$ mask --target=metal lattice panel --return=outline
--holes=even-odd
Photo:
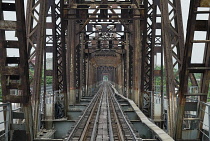
[[[66,60],[65,56],[65,43],[63,43],[61,42],[66,40],[65,39],[63,40],[61,39],[66,37],[62,37],[62,32],[66,33],[65,32],[65,29],[62,24],[63,24],[64,20],[62,18],[63,12],[62,14],[61,8],[63,8],[64,1],[62,0],[60,1],[55,1],[54,6],[55,9],[53,10],[54,18],[54,22],[55,28],[54,33],[55,31],[54,38],[55,39],[54,46],[54,56],[56,56],[54,62],[54,74],[55,72],[54,81],[54,89],[58,90],[62,92],[66,93],[66,73],[65,64]]]
[[[162,17],[162,35],[164,51],[164,56],[166,72],[166,86],[167,96],[169,101],[168,116],[168,129],[169,135],[174,136],[174,129],[176,125],[175,122],[176,111],[177,103],[176,104],[177,90],[179,89],[180,83],[180,76],[179,76],[182,64],[182,62],[183,54],[182,56],[184,45],[184,39],[182,23],[181,7],[180,0],[162,0],[160,4],[160,6]]]
[[[25,123],[24,122],[26,133],[26,140],[33,140],[33,130],[31,109],[30,96],[29,73],[29,69],[27,59],[26,32],[25,26],[24,5],[24,1],[20,0],[11,1],[6,3],[1,0],[0,3],[0,19],[4,22],[4,26],[1,27],[0,34],[0,66],[1,82],[3,97],[3,102],[18,103],[20,104],[24,113]],[[6,11],[14,12],[16,18],[10,19],[10,21],[4,19],[9,17],[5,12]],[[13,36],[14,40],[9,40],[6,36],[8,33],[8,31],[12,31],[16,34],[9,36]],[[9,124],[9,129],[14,131],[14,134],[17,130],[12,128],[12,121],[10,126]],[[12,91],[16,91],[16,94],[13,94]],[[9,123],[11,121],[5,121]],[[12,119],[7,120],[13,120],[13,116]],[[18,124],[20,128],[20,126],[22,125]],[[11,53],[13,53],[12,55],[11,57]]]
[[[155,10],[156,8],[152,1],[148,1],[148,4],[145,6],[149,6],[147,8],[147,12],[145,15],[144,25],[145,25],[144,29],[145,31],[144,30],[143,40],[143,49],[142,56],[143,56],[142,60],[144,64],[142,74],[143,72],[142,76],[144,76],[142,79],[143,91],[151,91],[152,89],[153,82],[152,81],[154,66],[154,51],[153,53],[154,47],[154,37],[155,31],[154,26],[156,19],[156,12]]]
[[[210,49],[209,42],[210,36],[209,32],[210,22],[209,13],[209,9],[206,11],[201,9],[205,7],[210,7],[202,0],[191,0],[188,20],[186,40],[184,52],[185,59],[183,61],[183,68],[181,72],[181,79],[179,95],[179,103],[177,119],[176,138],[177,140],[182,139],[185,134],[183,130],[183,126],[187,126],[186,123],[190,123],[190,125],[193,121],[196,125],[189,130],[195,130],[196,137],[192,139],[201,139],[201,132],[203,124],[204,114],[203,109],[205,112],[205,105],[203,105],[207,100],[208,91],[210,79],[210,73],[209,69],[210,65]],[[200,74],[200,77],[196,79],[197,83],[200,88],[195,91],[188,91],[190,86],[189,82],[192,74]],[[202,56],[201,61],[197,63],[192,62],[195,55],[194,53],[197,47],[200,50],[195,53],[197,58],[198,54]],[[207,14],[207,18],[204,20],[199,20],[199,18]],[[189,114],[191,112],[197,113],[194,116]],[[204,50],[203,54],[201,51],[202,47]],[[202,33],[206,35],[202,36]],[[199,40],[197,38],[199,34]],[[192,82],[192,86],[194,85]],[[185,137],[188,139],[189,137]]]
[[[34,105],[33,109],[34,117],[34,135],[36,135],[39,129],[38,128],[39,111],[40,101],[41,84],[42,78],[41,80],[42,75],[43,57],[44,50],[46,43],[46,25],[47,5],[47,1],[37,0],[29,0],[27,4],[27,13],[28,13],[26,18],[27,22],[27,45],[29,57],[29,62],[33,67],[34,65],[34,70],[33,80],[32,104]]]

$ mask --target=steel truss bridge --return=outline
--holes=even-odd
[[[209,90],[210,68],[210,8],[210,0],[190,0],[186,34],[184,35],[182,11],[181,0],[0,0],[0,68],[2,99],[2,106],[4,129],[0,134],[2,139],[15,141],[66,140],[159,140],[193,141],[209,140],[209,131],[204,119],[209,108],[207,103]]]

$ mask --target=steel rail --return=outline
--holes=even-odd
[[[87,107],[83,113],[83,114],[74,127],[66,140],[69,141],[71,140],[69,139],[71,139],[74,132],[78,127],[82,120],[85,116],[87,111],[93,103],[95,101],[96,101],[99,96],[99,94],[101,90],[102,86],[101,86],[96,94],[93,98],[90,103]]]
[[[112,106],[114,116],[116,121],[118,133],[118,138],[119,136],[120,141],[124,141],[125,140],[123,134],[121,127],[122,128],[120,125],[120,122],[118,118],[117,114],[115,110],[113,101],[111,100],[110,99],[111,103],[111,108]],[[112,94],[112,93],[109,95],[111,96]],[[110,91],[111,92],[111,89]]]
[[[91,138],[91,141],[94,141],[96,139],[97,125],[98,121],[99,123],[99,116],[101,109],[102,101],[104,93],[104,92],[103,90],[101,97],[99,105],[100,105],[97,111],[97,113],[94,124]],[[103,89],[104,89],[104,88],[103,87]]]
[[[139,140],[139,138],[137,138],[135,133],[134,133],[133,129],[129,123],[127,119],[123,113],[123,112],[115,96],[113,95],[115,95],[111,88],[111,85],[109,88],[112,94],[111,95],[112,98],[116,103],[120,111],[125,122],[129,128],[130,131],[132,135],[135,140]]]
[[[87,121],[85,125],[85,127],[81,136],[79,140],[81,141],[85,141],[85,138],[88,131],[88,128],[90,124],[89,124],[93,116],[93,112],[94,113],[96,108],[97,108],[98,105],[100,105],[103,93],[103,89],[100,95],[99,95],[95,103],[94,104],[94,105],[89,116]],[[99,98],[100,100],[98,104],[98,102]]]
[[[108,115],[108,119],[109,123],[108,121],[109,125],[109,137],[110,141],[114,141],[114,137],[112,127],[111,115],[110,108],[110,102],[108,96],[109,98],[108,93],[107,91],[106,99],[107,97],[106,101],[107,99],[107,107]]]

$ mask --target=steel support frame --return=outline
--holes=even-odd
[[[151,104],[153,104],[151,101],[151,97],[153,97],[153,95],[150,95],[153,90],[154,92],[154,57],[155,37],[155,32],[156,18],[157,6],[153,0],[151,1],[148,0],[144,5],[145,7],[144,21],[143,27],[142,54],[142,61],[143,67],[142,65],[141,84],[141,93],[143,96],[143,104],[142,109],[145,114],[149,117],[153,118],[151,110]]]
[[[154,56],[158,57],[157,56],[158,52],[160,55],[160,68],[156,70],[154,67],[154,69],[153,76],[154,74],[153,80],[155,84],[156,79],[160,78],[160,89],[161,90],[157,91],[161,93],[161,118],[162,124],[161,122],[161,127],[163,127],[163,123],[167,121],[164,120],[166,119],[165,116],[167,116],[164,111],[164,100],[165,96],[164,91],[164,81],[165,77],[163,72],[164,70],[164,63],[163,58],[164,54],[163,51],[162,31],[161,21],[162,20],[158,21],[158,17],[160,20],[162,17],[161,10],[157,10],[160,9],[160,1],[158,0],[153,0],[153,8],[154,12],[153,16],[154,16],[153,22],[154,38],[154,42],[152,43],[154,48]],[[151,103],[151,117],[154,118],[154,98],[153,99],[152,96],[154,97],[155,96],[153,95],[151,96],[150,97],[152,98]],[[153,91],[154,89],[154,93],[157,89],[154,86]],[[157,12],[159,11],[160,13]],[[159,29],[159,33],[158,31]],[[165,129],[167,129],[166,127]]]
[[[99,3],[99,8],[94,7],[93,5],[89,5],[85,3],[83,3],[79,5],[80,2],[76,1],[78,2],[69,2],[70,6],[66,9],[70,11],[67,15],[68,20],[72,22],[72,21],[76,21],[78,22],[74,25],[78,25],[81,24],[81,28],[78,30],[77,31],[75,36],[77,36],[86,32],[85,29],[84,31],[86,25],[90,22],[90,19],[100,10],[98,9],[105,10],[105,9],[100,7],[100,5],[108,5],[106,9],[108,9],[114,14],[116,19],[120,19],[119,20],[123,26],[124,24],[126,35],[129,31],[128,27],[127,29],[126,21],[121,20],[119,16],[117,16],[116,12],[112,9],[117,6],[111,5],[108,4],[111,2],[106,2],[104,1]],[[87,11],[87,9],[96,9],[90,17],[88,17],[88,13],[84,11]],[[120,6],[123,5],[120,9],[125,9],[123,7],[131,5],[131,3],[130,1],[128,5],[124,5],[121,2],[117,4]],[[81,90],[83,78],[80,78],[80,81],[78,86]],[[80,65],[76,65],[79,66],[80,68],[84,65],[81,64],[82,60],[80,60]],[[77,71],[75,72],[82,71],[84,70],[82,69],[77,69],[78,68],[78,67],[76,67]],[[135,18],[131,16],[130,20],[131,19],[134,20]],[[76,75],[72,77],[76,77],[78,79],[78,77],[80,76]],[[127,67],[129,67],[130,64],[132,64],[132,63],[128,63]],[[105,19],[107,18],[99,18],[99,20]],[[129,52],[127,56],[128,57],[130,57]],[[138,10],[138,8],[135,8],[135,10]],[[81,75],[84,72],[80,72]],[[128,43],[128,47],[129,49],[129,45]],[[66,54],[68,54],[71,52],[69,51],[70,52]],[[79,61],[78,63],[75,64],[79,64]],[[77,84],[79,82],[76,82],[76,83]],[[135,6],[135,4],[132,5]],[[137,19],[140,20],[140,19],[141,18]],[[95,20],[93,19],[92,19],[93,21]],[[126,82],[129,83],[129,81]],[[74,7],[76,6],[77,8]],[[111,17],[110,20],[112,19]],[[128,7],[127,9],[129,9]],[[73,63],[72,61],[71,63]],[[131,68],[127,68],[129,69]],[[128,74],[127,76],[129,76]],[[116,23],[116,20],[115,21]],[[68,48],[67,49],[68,51]]]
[[[181,70],[182,62],[183,55],[182,55],[184,47],[184,36],[183,31],[182,20],[181,7],[180,0],[160,0],[160,6],[162,17],[162,35],[164,51],[164,55],[166,74],[166,90],[168,101],[168,132],[170,136],[174,137],[175,135],[176,120],[177,102],[177,90],[175,89],[179,89],[180,83],[180,75],[179,75]],[[173,69],[177,69],[176,73]]]
[[[142,70],[142,77],[141,81],[142,92],[147,91],[152,91],[153,87],[154,65],[154,40],[155,42],[154,33],[155,33],[154,28],[155,23],[156,19],[156,12],[155,10],[156,8],[153,1],[147,1],[147,3],[145,3],[145,12],[146,10],[144,17],[143,34],[143,38],[142,43],[143,41],[142,54],[142,61],[143,65]]]
[[[190,7],[188,19],[187,30],[186,41],[184,50],[184,54],[185,58],[183,61],[183,65],[181,73],[181,80],[180,85],[178,107],[176,135],[176,140],[182,140],[183,136],[182,134],[183,130],[183,123],[185,116],[185,110],[187,99],[187,98],[191,97],[198,97],[196,98],[200,101],[197,102],[206,103],[208,94],[210,78],[210,73],[209,69],[210,65],[210,47],[209,43],[210,35],[209,28],[210,30],[210,24],[209,11],[199,11],[198,7],[209,7],[209,5],[203,0],[191,0],[190,3]],[[203,57],[203,62],[201,63],[192,63],[193,47],[196,47],[196,43],[203,43],[205,46]],[[188,89],[189,87],[189,80],[190,80],[193,73],[200,73],[202,74],[200,78],[200,88],[198,92],[196,93],[189,93]],[[196,128],[198,131],[196,140],[200,140],[202,139],[201,132],[198,130],[202,130],[203,125],[204,113],[206,113],[199,110],[198,109],[196,119],[199,119],[200,122]],[[195,31],[199,31],[206,32],[206,36],[205,39],[199,40],[194,40],[196,39],[195,35]],[[199,20],[198,15],[199,14],[208,14],[208,19],[206,20]],[[205,112],[205,106],[201,106],[204,104],[200,104],[198,108],[199,109],[203,109]],[[195,84],[199,82],[195,82],[194,84],[192,83],[193,86]],[[201,46],[201,44],[197,45]]]
[[[54,61],[54,76],[54,90],[58,90],[62,93],[66,94],[66,65],[65,67],[66,60],[65,56],[66,58],[65,52],[66,54],[65,41],[65,37],[62,37],[62,33],[66,34],[65,30],[65,26],[64,15],[64,0],[59,0],[61,1],[55,1],[53,8],[52,15],[53,13],[53,23],[55,28],[54,29],[53,39],[55,40],[54,43],[54,50],[53,55],[55,60]],[[64,44],[62,44],[62,41],[64,41]],[[57,76],[57,80],[56,78]]]
[[[61,20],[63,15],[63,11],[61,9],[64,7],[60,5],[64,5],[63,1],[53,0],[48,0],[46,11],[47,10],[46,18],[49,20],[46,20],[46,45],[44,49],[44,57],[43,61],[44,65],[44,86],[43,98],[42,96],[44,114],[43,117],[45,119],[46,112],[45,105],[46,91],[47,81],[47,77],[51,76],[53,81],[52,88],[53,94],[63,95],[64,97],[64,102],[62,103],[64,106],[64,117],[66,114],[66,100],[67,102],[66,95],[66,70],[65,66],[66,62],[65,53],[65,43],[64,41],[64,47],[61,40],[62,40],[62,21],[64,21],[65,20]],[[47,53],[51,53],[52,57],[52,69],[47,68]],[[50,119],[54,119],[56,115],[55,114],[55,110],[53,107],[52,112]]]
[[[33,84],[32,102],[34,106],[33,108],[34,122],[34,136],[36,136],[36,135],[39,130],[40,110],[39,108],[40,104],[41,84],[42,79],[43,59],[44,50],[46,43],[46,25],[47,5],[47,1],[37,0],[39,1],[34,0],[30,0],[28,1],[27,10],[27,19],[26,17],[27,23],[27,45],[29,56],[29,63],[33,65],[34,67],[34,76],[37,76],[33,78]],[[31,61],[35,58],[35,64]]]
[[[161,18],[161,13],[158,13],[158,10],[160,5],[160,1],[158,0],[148,0],[147,6],[146,4],[144,9],[148,12],[146,13],[145,11],[144,20],[144,24],[147,25],[147,28],[143,28],[143,39],[142,60],[143,68],[142,66],[141,86],[142,94],[144,95],[143,106],[143,110],[144,114],[145,114],[153,119],[154,119],[154,94],[155,90],[157,92],[157,90],[155,87],[155,83],[156,79],[159,79],[156,77],[160,77],[161,80],[160,85],[160,91],[158,91],[159,92],[161,93],[161,121],[163,121],[164,121],[164,105],[163,107],[164,99],[163,82],[164,78],[163,73],[163,51],[161,31],[162,30],[161,25],[161,21],[159,21]],[[160,60],[160,69],[156,70],[155,67],[154,69],[155,65],[154,59],[156,55],[157,58],[157,53],[159,53],[161,57]],[[162,122],[160,127],[163,127],[163,122]]]
[[[93,95],[92,94],[92,90],[91,92],[89,91],[90,87],[91,84],[93,84],[94,78],[94,74],[92,73],[93,69],[92,67],[93,67],[90,63],[89,59],[90,59],[89,53],[89,49],[88,51],[85,55],[85,75],[84,73],[85,77],[85,96]],[[89,77],[91,81],[90,83],[89,79]],[[90,77],[91,75],[92,77],[91,79]]]
[[[127,52],[125,48],[125,54],[124,52],[122,56],[123,64],[123,71],[124,69],[123,74],[124,72],[123,77],[124,75],[123,80],[123,85],[124,83],[123,87],[124,87],[123,95],[128,98],[127,89],[128,85],[127,84],[127,80],[128,82],[127,77],[128,73],[127,72],[127,62],[126,64],[127,60],[127,56],[126,58],[127,54]]]
[[[81,45],[77,45],[75,49],[75,79],[76,87],[75,85],[76,89],[76,102],[79,102],[81,98],[80,92],[81,88],[81,79],[82,71],[83,71],[81,67],[82,67],[82,63],[83,57],[81,57],[81,54],[82,50],[81,52],[82,48]]]
[[[67,89],[66,70],[66,43],[65,39],[66,27],[66,22],[64,19],[64,0],[58,0],[60,1],[54,0],[56,1],[52,0],[52,20],[54,29],[53,30],[53,69],[54,67],[53,74],[53,91],[59,91],[59,94],[63,94],[64,98],[64,115],[67,116],[67,106],[68,108],[67,99]]]
[[[80,87],[79,85],[79,102],[81,98],[82,97],[85,91],[84,91],[85,75],[85,51],[84,53],[85,49],[85,34],[81,33],[80,44],[81,45],[79,55],[80,53],[80,61],[79,66],[80,64],[79,68],[80,67],[79,71],[80,69],[80,75],[79,73],[80,78],[79,83]]]
[[[47,69],[47,54],[50,53],[53,55],[54,51],[54,44],[55,40],[54,36],[55,32],[54,31],[55,27],[53,23],[54,23],[54,20],[55,14],[52,13],[54,13],[55,5],[53,0],[48,0],[48,2],[46,8],[46,19],[50,19],[50,21],[48,21],[46,20],[45,28],[46,26],[46,36],[45,34],[46,40],[44,41],[46,41],[45,45],[43,49],[44,50],[43,57],[43,69],[44,73],[42,77],[43,85],[43,92],[40,93],[42,97],[39,98],[41,98],[40,100],[42,104],[43,102],[43,115],[39,120],[39,121],[43,119],[47,120],[46,115],[46,111],[45,102],[47,91],[47,77],[51,76],[53,80],[53,76],[54,78],[53,72],[56,71],[58,71],[53,68],[49,69],[48,67]],[[54,108],[52,108],[51,116],[47,118],[50,119],[54,119]],[[55,60],[52,60],[52,66],[54,61]],[[51,59],[54,59],[54,55],[53,58]],[[48,31],[50,30],[51,32]],[[36,68],[36,65],[35,66]]]
[[[78,52],[80,48],[79,41],[79,34],[77,34],[79,30],[80,26],[75,19],[68,19],[67,24],[67,68],[66,66],[67,74],[67,89],[68,105],[70,104],[74,104],[79,101],[77,94],[78,94],[79,80],[79,76],[77,75],[81,74],[78,72],[79,67],[79,58],[75,57],[79,55],[79,54],[75,53]],[[72,9],[71,9],[67,12],[70,14],[76,14],[76,10]],[[76,71],[77,69],[78,71]],[[77,96],[77,100],[76,98]],[[70,5],[70,2],[69,3]]]
[[[14,22],[16,26],[14,27],[9,27],[10,29],[9,30],[15,31],[16,33],[17,40],[11,41],[6,40],[5,31],[9,31],[7,27],[2,27],[0,31],[0,66],[1,82],[3,97],[3,101],[4,103],[8,102],[13,103],[19,103],[23,109],[25,121],[26,139],[27,140],[33,140],[33,129],[31,109],[30,96],[29,73],[29,68],[27,60],[28,54],[27,55],[26,36],[25,22],[24,7],[24,1],[20,0],[15,0],[14,3],[2,3],[2,0],[0,2],[0,18],[2,21],[9,22],[13,22],[4,20],[4,15],[3,11],[16,11],[16,21],[13,21]],[[9,48],[16,49],[17,49],[18,57],[9,57],[7,53]],[[12,95],[11,92],[12,89],[18,91],[18,95]],[[5,4],[10,6],[10,10],[2,6],[5,5]]]

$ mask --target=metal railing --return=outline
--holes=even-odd
[[[202,126],[199,126],[199,131],[203,134],[203,138],[205,138],[209,140],[210,141],[210,103],[205,103],[200,101],[199,104],[199,114],[204,114],[204,120],[199,120],[199,124],[203,125]],[[200,127],[201,127],[203,128],[201,129]]]
[[[9,126],[11,123],[11,113],[12,109],[11,108],[11,104],[9,103],[2,103],[4,104],[0,104],[0,111],[2,119],[1,117],[0,122],[0,126],[1,124],[3,128],[2,130],[2,134],[0,136],[1,141],[3,139],[5,139],[5,141],[8,141],[9,139],[10,128],[9,127],[11,126]],[[5,113],[5,117],[4,115]]]

